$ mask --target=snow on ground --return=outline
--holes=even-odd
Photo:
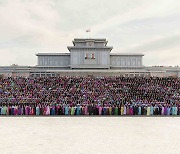
[[[82,154],[91,153],[126,154],[130,153],[135,154],[147,153],[152,154],[167,154],[165,153],[174,154],[180,154],[180,117],[0,117],[0,154],[9,153],[21,153],[25,154],[32,153],[41,153],[45,154],[47,153],[74,154],[72,153]]]

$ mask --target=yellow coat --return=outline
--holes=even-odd
[[[150,115],[150,107],[148,105],[147,110],[147,115]]]
[[[121,105],[121,115],[123,115],[124,109],[123,105],[122,107]]]

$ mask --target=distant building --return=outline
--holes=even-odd
[[[9,66],[4,66],[0,67],[0,74],[6,76],[50,76],[79,75],[84,76],[88,75],[99,76],[131,76],[129,77],[136,76],[157,76],[162,77],[169,76],[180,77],[180,67],[145,67],[142,63],[143,54],[117,53],[110,53],[113,48],[112,46],[107,46],[108,41],[105,39],[73,39],[73,46],[68,46],[69,53],[39,53],[35,55],[38,57],[38,64],[35,66],[19,66],[15,65]]]

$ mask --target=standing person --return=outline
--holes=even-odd
[[[139,104],[138,111],[138,115],[141,115],[141,106]]]
[[[52,115],[55,115],[56,113],[56,109],[55,111],[56,107],[54,103],[51,107],[52,107]]]
[[[112,109],[112,115],[115,115],[115,106],[113,104]]]
[[[104,106],[103,109],[103,115],[106,115],[106,106]]]
[[[26,104],[25,109],[25,115],[28,115],[28,106]],[[14,108],[12,111],[12,114],[14,114]]]
[[[18,115],[22,115],[22,109],[20,105],[18,105]]]
[[[9,105],[7,105],[7,108],[6,115],[9,115]]]
[[[86,115],[90,114],[88,112],[88,105],[86,103],[84,108],[85,112],[85,116]]]
[[[25,111],[26,113],[25,109],[25,105],[23,103],[23,107],[21,108],[23,108],[22,113],[22,115],[25,115]]]
[[[71,115],[71,108],[72,108],[70,104],[69,107],[69,111],[68,115]]]
[[[84,115],[84,107],[83,103],[80,103],[80,115]]]
[[[88,105],[88,111],[89,115],[92,115],[92,105]]]
[[[43,104],[42,108],[43,110],[43,115],[46,115],[46,104]]]
[[[172,115],[176,114],[175,113],[175,109],[173,105],[171,108],[172,109],[171,112],[172,110]]]
[[[180,104],[177,105],[178,115],[180,115]]]
[[[124,105],[123,114],[124,115],[126,115],[126,105]]]
[[[85,108],[83,104],[82,107],[82,115],[85,115]]]
[[[116,106],[115,109],[115,115],[118,115],[118,106]]]
[[[11,105],[8,105],[8,112],[10,116],[11,114]]]
[[[14,105],[12,105],[11,110],[11,114],[14,115]]]
[[[99,115],[102,115],[102,108],[103,107],[99,106],[98,111],[99,111]]]
[[[15,105],[14,110],[14,115],[18,115],[18,109],[17,105]]]
[[[171,109],[170,105],[168,105],[167,110],[167,114],[169,117],[171,110]]]
[[[2,107],[0,104],[0,114],[1,116],[1,111]]]
[[[7,109],[8,111],[8,109],[6,105],[4,106],[5,114],[6,116],[8,113]]]
[[[46,107],[46,114],[44,115],[50,115],[50,106],[48,104]]]
[[[165,105],[164,110],[164,115],[167,115],[167,105]]]
[[[38,104],[36,107],[36,115],[40,115],[40,109]]]
[[[129,105],[127,103],[126,109],[127,107],[126,111],[127,109],[127,115],[130,115],[129,109]]]
[[[1,106],[1,110],[0,111],[1,111],[1,115],[3,115],[3,106]]]
[[[161,115],[164,115],[164,106],[162,104],[161,111]]]
[[[152,104],[150,107],[150,115],[153,115],[154,113],[154,108]]]
[[[60,112],[60,115],[64,115],[64,109],[63,105],[60,105],[60,110],[59,108]]]
[[[80,115],[84,115],[83,111],[83,107],[81,103],[80,105]]]
[[[73,105],[71,108],[71,115],[74,115],[75,112],[74,107]]]
[[[50,111],[50,115],[52,115],[52,104],[49,105]]]
[[[121,114],[119,115],[123,115],[124,108],[122,104],[121,106],[121,113],[120,111]]]
[[[143,114],[143,115],[147,115],[147,105],[145,105],[143,111],[144,109]]]
[[[6,115],[7,111],[6,106],[3,106],[1,110],[1,115]]]
[[[65,107],[65,115],[68,115],[69,113],[69,108],[67,104]]]
[[[153,115],[157,115],[158,111],[157,113],[157,107],[158,106],[154,105],[153,110]]]
[[[110,104],[109,111],[109,115],[112,115],[112,106]]]
[[[174,115],[177,115],[178,109],[176,105],[174,107]]]
[[[134,106],[130,105],[130,110],[129,108],[130,115],[133,115],[133,107]]]
[[[77,115],[77,107],[75,103],[74,110],[74,115]]]
[[[38,107],[39,111],[39,115],[42,115],[43,111],[42,110],[42,103],[40,101],[36,103],[36,107]]]
[[[43,105],[40,105],[40,115],[43,115]]]
[[[147,115],[149,116],[151,112],[151,109],[149,105],[148,104],[147,111]]]
[[[162,107],[161,105],[158,105],[158,115],[161,115]]]
[[[77,108],[77,110],[76,115],[80,115],[80,107],[78,103]]]
[[[110,106],[106,105],[106,115],[109,115],[109,107]]]
[[[35,115],[35,110],[34,105],[32,105],[31,110],[31,115]]]
[[[1,106],[1,110],[0,111],[1,111],[1,115],[3,115],[3,106]]]
[[[99,115],[98,105],[95,105],[95,115]]]
[[[133,111],[134,111],[133,115],[138,115],[138,107],[139,106],[135,105]]]
[[[60,105],[58,104],[56,104],[56,115],[60,115]]]
[[[133,104],[133,115],[136,115],[136,106],[137,105]]]
[[[141,109],[141,115],[144,115],[144,104],[142,104]]]
[[[116,101],[115,108],[115,110],[117,105],[118,108],[118,115],[121,115],[121,104],[117,104],[117,103]]]

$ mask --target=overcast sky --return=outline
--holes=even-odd
[[[141,53],[145,54],[143,61],[144,65],[180,65],[180,0],[0,0],[0,65],[9,65],[13,64],[24,65],[37,65],[37,60],[36,53],[47,52],[51,53],[68,52],[67,47],[72,45],[72,40],[75,38],[85,38],[89,37],[94,38],[106,38],[108,41],[108,45],[113,46],[112,53]],[[92,29],[90,33],[85,32],[88,28]]]

